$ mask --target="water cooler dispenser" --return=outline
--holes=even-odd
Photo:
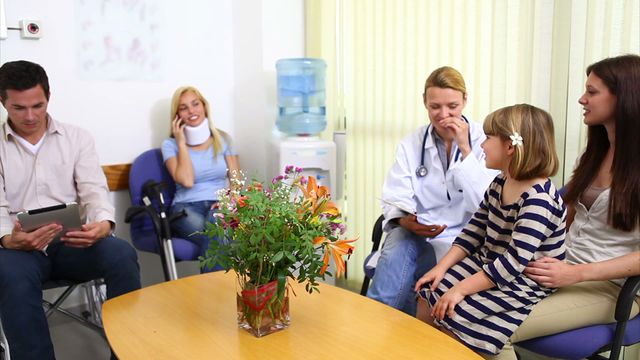
[[[333,141],[321,140],[318,136],[326,127],[325,88],[325,73],[326,65],[323,60],[310,58],[298,58],[296,59],[282,59],[276,62],[279,112],[276,123],[277,129],[285,135],[274,141],[274,174],[281,174],[286,165],[292,165],[303,168],[303,175],[316,177],[319,184],[329,187],[334,198],[336,186],[336,146]]]

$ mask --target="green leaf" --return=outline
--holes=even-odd
[[[271,258],[271,262],[273,263],[277,263],[283,258],[284,254],[284,252],[283,251],[279,251]]]
[[[288,252],[284,252],[285,256],[292,262],[296,262],[297,261],[293,254],[291,252],[287,251]]]

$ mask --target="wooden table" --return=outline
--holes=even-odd
[[[320,293],[308,294],[300,284],[294,284],[296,295],[290,299],[291,324],[289,328],[258,339],[244,330],[238,328],[236,318],[235,273],[216,272],[188,277],[148,287],[107,301],[103,307],[104,328],[110,345],[121,360],[136,359],[349,359],[369,358],[404,359],[481,359],[478,355],[456,341],[424,323],[399,311],[355,293],[326,284],[320,286]]]

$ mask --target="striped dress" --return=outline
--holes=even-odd
[[[482,270],[497,286],[466,297],[455,307],[455,315],[451,318],[447,316],[438,323],[451,331],[469,347],[476,351],[492,354],[499,353],[507,340],[528,315],[536,303],[552,293],[554,289],[542,287],[521,273],[529,262],[544,257],[551,257],[563,260],[565,256],[565,231],[566,209],[555,187],[549,179],[542,185],[535,185],[522,195],[515,203],[503,206],[500,199],[505,179],[501,174],[490,185],[478,210],[453,243],[467,252],[468,256],[450,268],[434,292],[428,292],[425,287],[420,292],[420,296],[427,299],[432,307],[446,291],[465,278]]]

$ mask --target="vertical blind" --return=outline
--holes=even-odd
[[[347,130],[345,211],[349,236],[361,236],[357,249],[350,261],[349,274],[357,279],[362,278],[362,262],[371,249],[370,235],[372,225],[381,212],[379,201],[383,181],[394,160],[396,147],[400,140],[428,120],[422,100],[424,82],[432,70],[445,65],[453,66],[463,74],[467,85],[468,101],[464,114],[479,123],[493,110],[518,103],[529,103],[549,111],[555,119],[557,149],[563,166],[554,180],[559,185],[566,180],[583,145],[585,129],[581,121],[581,107],[576,102],[584,89],[585,66],[604,57],[640,51],[640,6],[638,0],[570,0],[375,0],[306,0],[306,30],[307,56],[324,58],[328,65],[327,104],[330,129]]]

